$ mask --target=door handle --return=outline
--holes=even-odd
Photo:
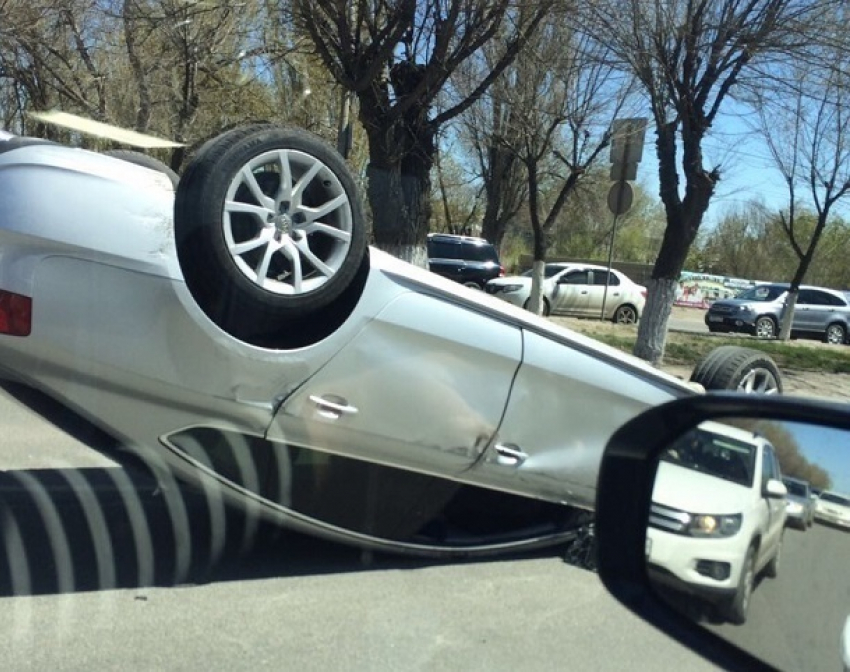
[[[329,419],[337,419],[345,415],[353,415],[358,413],[358,409],[350,405],[344,398],[333,395],[329,395],[325,397],[314,395],[310,395],[308,399],[316,405],[319,415]]]
[[[509,466],[518,466],[524,462],[529,456],[517,446],[513,444],[503,444],[499,443],[494,446],[497,456],[497,463]]]

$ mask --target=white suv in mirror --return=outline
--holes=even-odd
[[[745,622],[755,579],[759,572],[771,577],[777,576],[786,514],[786,490],[774,448],[765,438],[750,431],[715,422],[704,422],[663,453],[658,466],[646,539],[648,568],[655,582],[680,593],[698,597],[715,604],[725,620],[739,624]]]

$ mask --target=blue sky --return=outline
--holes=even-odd
[[[721,179],[706,216],[705,225],[710,227],[718,222],[726,212],[754,200],[762,200],[767,207],[777,210],[787,208],[787,189],[780,173],[776,168],[765,141],[753,127],[757,119],[743,110],[720,117],[704,142],[705,167],[721,166]],[[650,127],[647,131],[643,160],[639,166],[638,177],[642,185],[654,196],[658,196],[658,165],[655,156],[655,129]]]
[[[816,464],[826,470],[831,476],[833,483],[833,489],[839,492],[850,495],[850,432],[811,426],[794,423],[784,423],[787,428],[792,431],[803,454],[810,463]]]

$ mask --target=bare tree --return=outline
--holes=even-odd
[[[656,364],[662,361],[666,339],[666,326],[675,297],[677,280],[721,176],[720,166],[706,167],[703,152],[704,141],[736,86],[759,66],[769,71],[773,62],[808,47],[816,38],[815,32],[823,26],[826,10],[840,0],[606,0],[589,3],[582,26],[615,51],[622,64],[640,80],[655,126],[661,200],[666,208],[667,225],[648,289],[647,305],[639,327],[634,353]]]
[[[460,116],[457,126],[461,139],[475,160],[477,176],[483,187],[484,207],[481,222],[481,235],[500,249],[509,223],[513,221],[526,203],[527,193],[527,183],[522,163],[512,148],[518,141],[517,135],[521,125],[516,118],[517,108],[512,101],[514,97],[510,77],[504,76],[496,80],[486,94]],[[471,59],[453,78],[454,89],[466,96],[486,74],[492,70],[493,60],[498,57],[492,47],[484,50],[481,59]]]
[[[561,16],[552,14],[510,71],[514,128],[510,135],[516,139],[510,149],[523,164],[527,181],[528,209],[533,235],[532,287],[528,309],[539,314],[544,306],[541,295],[545,264],[553,233],[565,205],[602,155],[610,140],[609,124],[624,104],[630,90],[630,81],[615,77],[604,46],[580,34],[571,34]],[[551,186],[552,200],[543,198]]]
[[[344,89],[357,95],[359,117],[368,137],[370,159],[367,192],[372,211],[375,242],[384,249],[416,263],[425,264],[424,243],[430,220],[431,171],[437,149],[436,139],[439,128],[473,104],[513,60],[556,0],[515,1],[511,0],[363,0],[344,2],[327,0],[294,0],[297,20],[309,36],[332,76]],[[436,100],[458,67],[498,36],[502,39],[500,58],[469,94],[446,109],[436,109]]]
[[[842,49],[823,49],[823,68],[791,66],[789,76],[780,81],[780,87],[758,94],[761,128],[776,166],[782,175],[788,191],[788,208],[779,212],[779,221],[797,261],[790,283],[779,335],[780,340],[789,340],[800,286],[808,272],[835,205],[850,192],[850,75],[847,70],[848,61]],[[812,227],[810,219],[800,215],[801,191],[805,200],[813,206],[816,216]]]

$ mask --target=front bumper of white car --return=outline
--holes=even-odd
[[[721,538],[693,537],[668,532],[650,527],[647,531],[647,565],[653,580],[681,592],[716,602],[734,594],[738,586],[741,569],[746,552],[745,537],[740,532],[732,537]]]

